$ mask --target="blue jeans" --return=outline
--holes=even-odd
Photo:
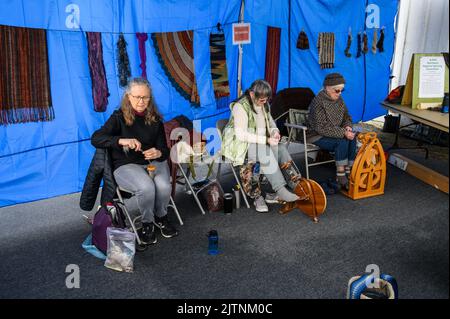
[[[323,137],[313,143],[318,146],[322,149],[336,153],[335,154],[336,166],[352,166],[356,155],[356,136],[353,140],[349,140],[345,138],[339,138]]]
[[[156,166],[156,170],[155,177],[152,179],[148,174],[146,170],[146,165],[128,164],[118,167],[114,172],[114,176],[116,181],[119,186],[133,193],[137,200],[137,204],[140,212],[142,215],[142,222],[149,223],[154,222],[154,216],[161,217],[165,216],[167,213],[167,208],[170,200],[171,192],[170,174],[168,165],[166,160],[162,162],[154,161],[151,163]]]

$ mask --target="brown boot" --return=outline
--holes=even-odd
[[[301,179],[302,178],[300,172],[297,171],[293,165],[292,161],[287,162],[283,163],[280,166],[281,171],[289,187],[294,191],[298,183]]]

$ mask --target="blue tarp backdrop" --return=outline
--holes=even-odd
[[[238,22],[241,0],[216,1],[196,0],[187,1],[165,0],[43,0],[39,1],[15,0],[0,0],[0,25],[47,29],[47,36],[52,100],[56,118],[50,122],[0,125],[0,207],[81,191],[94,150],[90,143],[90,135],[101,126],[118,105],[122,92],[118,82],[116,44],[120,33],[124,33],[133,76],[139,76],[141,72],[136,32],[148,33],[193,30],[195,74],[201,102],[200,107],[194,108],[172,86],[159,63],[150,38],[146,43],[147,75],[152,87],[156,102],[166,121],[182,113],[192,119],[202,119],[202,129],[214,126],[216,120],[229,116],[229,110],[216,105],[210,71],[209,34],[217,31],[216,25],[220,22],[226,37],[226,53],[231,99],[237,96],[238,47],[232,45],[232,23]],[[394,24],[398,4],[398,0],[269,0],[245,0],[244,22],[251,23],[251,43],[243,46],[242,86],[244,90],[256,79],[264,78],[267,26],[281,27],[281,40],[278,91],[288,87],[309,87],[317,94],[326,73],[341,72],[347,80],[346,90],[343,95],[355,122],[374,118],[385,113],[378,103],[387,95],[395,33]],[[110,95],[106,113],[94,112],[85,31],[102,32],[103,56]],[[370,53],[356,59],[356,33],[367,31],[370,47],[374,27],[385,28],[384,53]],[[322,70],[318,63],[317,41],[319,32],[334,32],[336,37],[335,68]],[[296,49],[297,36],[302,29],[307,33],[311,50]],[[350,26],[353,36],[350,59],[343,55]]]

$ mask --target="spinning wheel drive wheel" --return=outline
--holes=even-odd
[[[294,191],[299,197],[304,197],[305,192],[308,196],[306,199],[293,202],[286,203],[281,207],[279,212],[282,214],[286,214],[296,208],[297,208],[305,214],[312,218],[315,223],[319,222],[318,221],[318,217],[323,214],[326,208],[327,202],[326,195],[322,188],[318,183],[313,180],[301,179],[299,183]]]
[[[321,186],[315,181],[310,179],[307,181],[304,179],[300,181],[301,186],[302,184],[303,189],[308,190],[306,183],[309,181],[313,192],[309,194],[309,198],[301,201],[297,201],[297,208],[310,217],[313,218],[314,222],[318,222],[318,217],[323,214],[326,208],[327,204],[327,200],[326,195]]]

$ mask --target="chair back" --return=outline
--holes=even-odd
[[[217,128],[221,141],[222,139],[222,137],[223,131],[225,127],[228,123],[229,120],[227,119],[221,119],[216,122],[216,130]]]
[[[309,114],[308,110],[290,109],[289,110],[289,114],[288,119],[287,119],[290,124],[295,124],[305,126],[307,126],[308,122],[308,114]],[[301,139],[296,129],[292,133],[292,140],[297,140],[297,141]]]

